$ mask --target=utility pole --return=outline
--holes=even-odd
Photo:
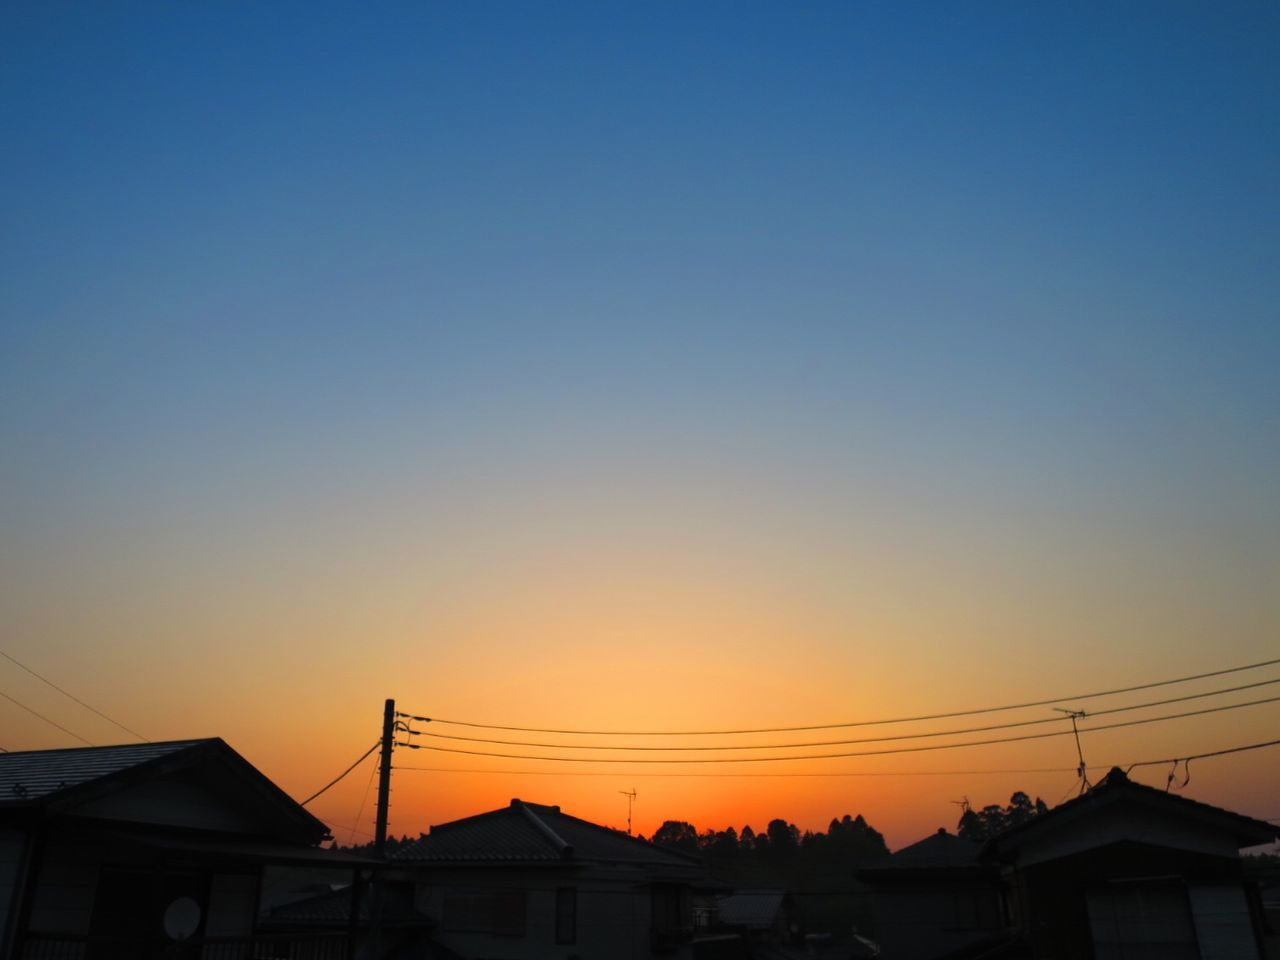
[[[395,699],[387,699],[385,703],[381,742],[379,785],[377,805],[374,854],[378,858],[383,858],[385,853],[388,818],[391,765],[395,728]]]

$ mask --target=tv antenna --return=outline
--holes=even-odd
[[[1065,714],[1070,718],[1078,754],[1079,764],[1077,770],[1081,783],[1081,796],[1090,785],[1087,778],[1087,766],[1083,754],[1076,720],[1087,716],[1087,711],[1061,708],[1053,708],[1054,710]]]
[[[622,795],[628,797],[628,806],[627,829],[628,836],[632,836],[632,806],[638,794],[634,787],[629,791],[617,791]]]

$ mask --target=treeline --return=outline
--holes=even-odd
[[[399,850],[416,841],[419,837],[410,837],[406,834],[400,837],[388,836],[385,843],[386,856],[391,857]],[[332,845],[332,849],[350,853],[372,856],[375,844],[372,840],[365,843],[351,846],[343,846],[335,840]]]
[[[739,833],[731,826],[723,830],[699,832],[691,823],[668,819],[653,835],[651,843],[700,856],[710,864],[754,859],[775,864],[800,859],[869,865],[889,855],[883,836],[860,816],[845,815],[840,819],[833,819],[826,832],[800,831],[796,825],[779,818],[770,821],[763,832],[757,834],[748,824]],[[1007,805],[991,804],[978,809],[966,806],[955,829],[959,836],[979,843],[1006,829],[1019,825],[1049,810],[1047,804],[1039,796],[1033,801],[1026,792],[1016,791]]]
[[[1008,806],[991,805],[975,810],[967,806],[961,816],[957,826],[957,835],[980,843],[1008,828],[1019,825],[1049,810],[1047,804],[1038,796],[1033,803],[1026,792],[1018,791],[1011,796]]]
[[[855,817],[846,814],[840,819],[833,819],[826,832],[802,831],[795,825],[779,818],[770,821],[764,831],[757,833],[747,824],[740,832],[731,826],[719,831],[709,830],[700,833],[693,825],[683,821],[666,820],[650,839],[654,844],[703,857],[708,865],[731,866],[743,861],[755,861],[776,866],[798,861],[811,861],[817,864],[837,863],[868,865],[888,857],[888,850],[881,833],[870,826],[860,814]]]

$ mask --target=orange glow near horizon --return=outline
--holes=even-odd
[[[1017,655],[1030,616],[1018,608],[1066,603],[1021,573],[1027,591],[1002,603],[999,617],[973,599],[973,574],[959,573],[952,589],[931,588],[929,613],[906,602],[883,574],[846,594],[819,579],[770,584],[760,570],[739,569],[742,592],[728,590],[726,570],[674,563],[643,578],[633,553],[634,590],[623,590],[601,569],[572,578],[544,564],[522,587],[460,590],[433,610],[391,581],[376,596],[401,598],[378,612],[310,585],[239,608],[217,609],[191,626],[184,645],[166,643],[166,617],[103,616],[100,645],[69,659],[30,648],[13,653],[73,691],[94,691],[94,705],[157,740],[219,735],[296,798],[311,795],[378,738],[383,697],[393,693],[401,711],[448,719],[548,728],[677,730],[768,728],[930,714],[1121,687],[1269,659],[1273,651],[1261,629],[1242,623],[1229,652],[1193,645],[1200,621],[1172,599],[1164,616],[1140,624],[1148,639],[1121,650],[1081,632],[1080,624],[1049,619],[1030,658]],[[1073,793],[1074,741],[1066,737],[894,755],[778,763],[694,765],[552,763],[398,748],[390,827],[395,836],[505,805],[514,797],[561,806],[568,813],[622,829],[627,818],[624,790],[637,789],[633,830],[648,836],[666,819],[691,821],[699,830],[764,826],[779,816],[805,830],[824,831],[831,818],[861,814],[896,848],[957,820],[962,797],[977,806],[1004,802],[1018,789],[1055,804]],[[1280,703],[1082,736],[1094,779],[1110,764],[1193,754],[1275,737]],[[1257,816],[1271,817],[1280,774],[1275,752],[1262,751],[1194,763],[1187,795]],[[1046,708],[912,724],[675,741],[682,745],[807,742],[891,736],[1059,716]],[[373,833],[373,758],[312,805],[343,845]],[[1066,706],[1105,709],[1280,677],[1273,668]],[[654,737],[570,736],[483,730],[439,724],[418,725],[426,732],[492,739],[651,746],[674,742]],[[2,703],[9,749],[75,745],[30,716]],[[1136,627],[1129,608],[1095,592],[1091,599],[1097,639]],[[1280,687],[1143,710],[1136,718],[1279,695]],[[14,674],[6,689],[23,702],[50,710],[50,691],[33,678]],[[557,751],[422,737],[422,744],[531,755]],[[1070,729],[1062,719],[1053,726],[952,736],[905,746]],[[80,711],[72,730],[92,730],[95,742],[120,742],[121,734]],[[1167,768],[1147,767],[1134,776],[1162,787]],[[1181,654],[1158,655],[1155,638],[1178,638]],[[890,741],[794,752],[894,748]]]

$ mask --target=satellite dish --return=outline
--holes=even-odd
[[[172,940],[181,941],[190,938],[199,928],[201,917],[201,909],[196,900],[188,896],[182,896],[172,901],[165,910],[163,924],[166,935]]]

